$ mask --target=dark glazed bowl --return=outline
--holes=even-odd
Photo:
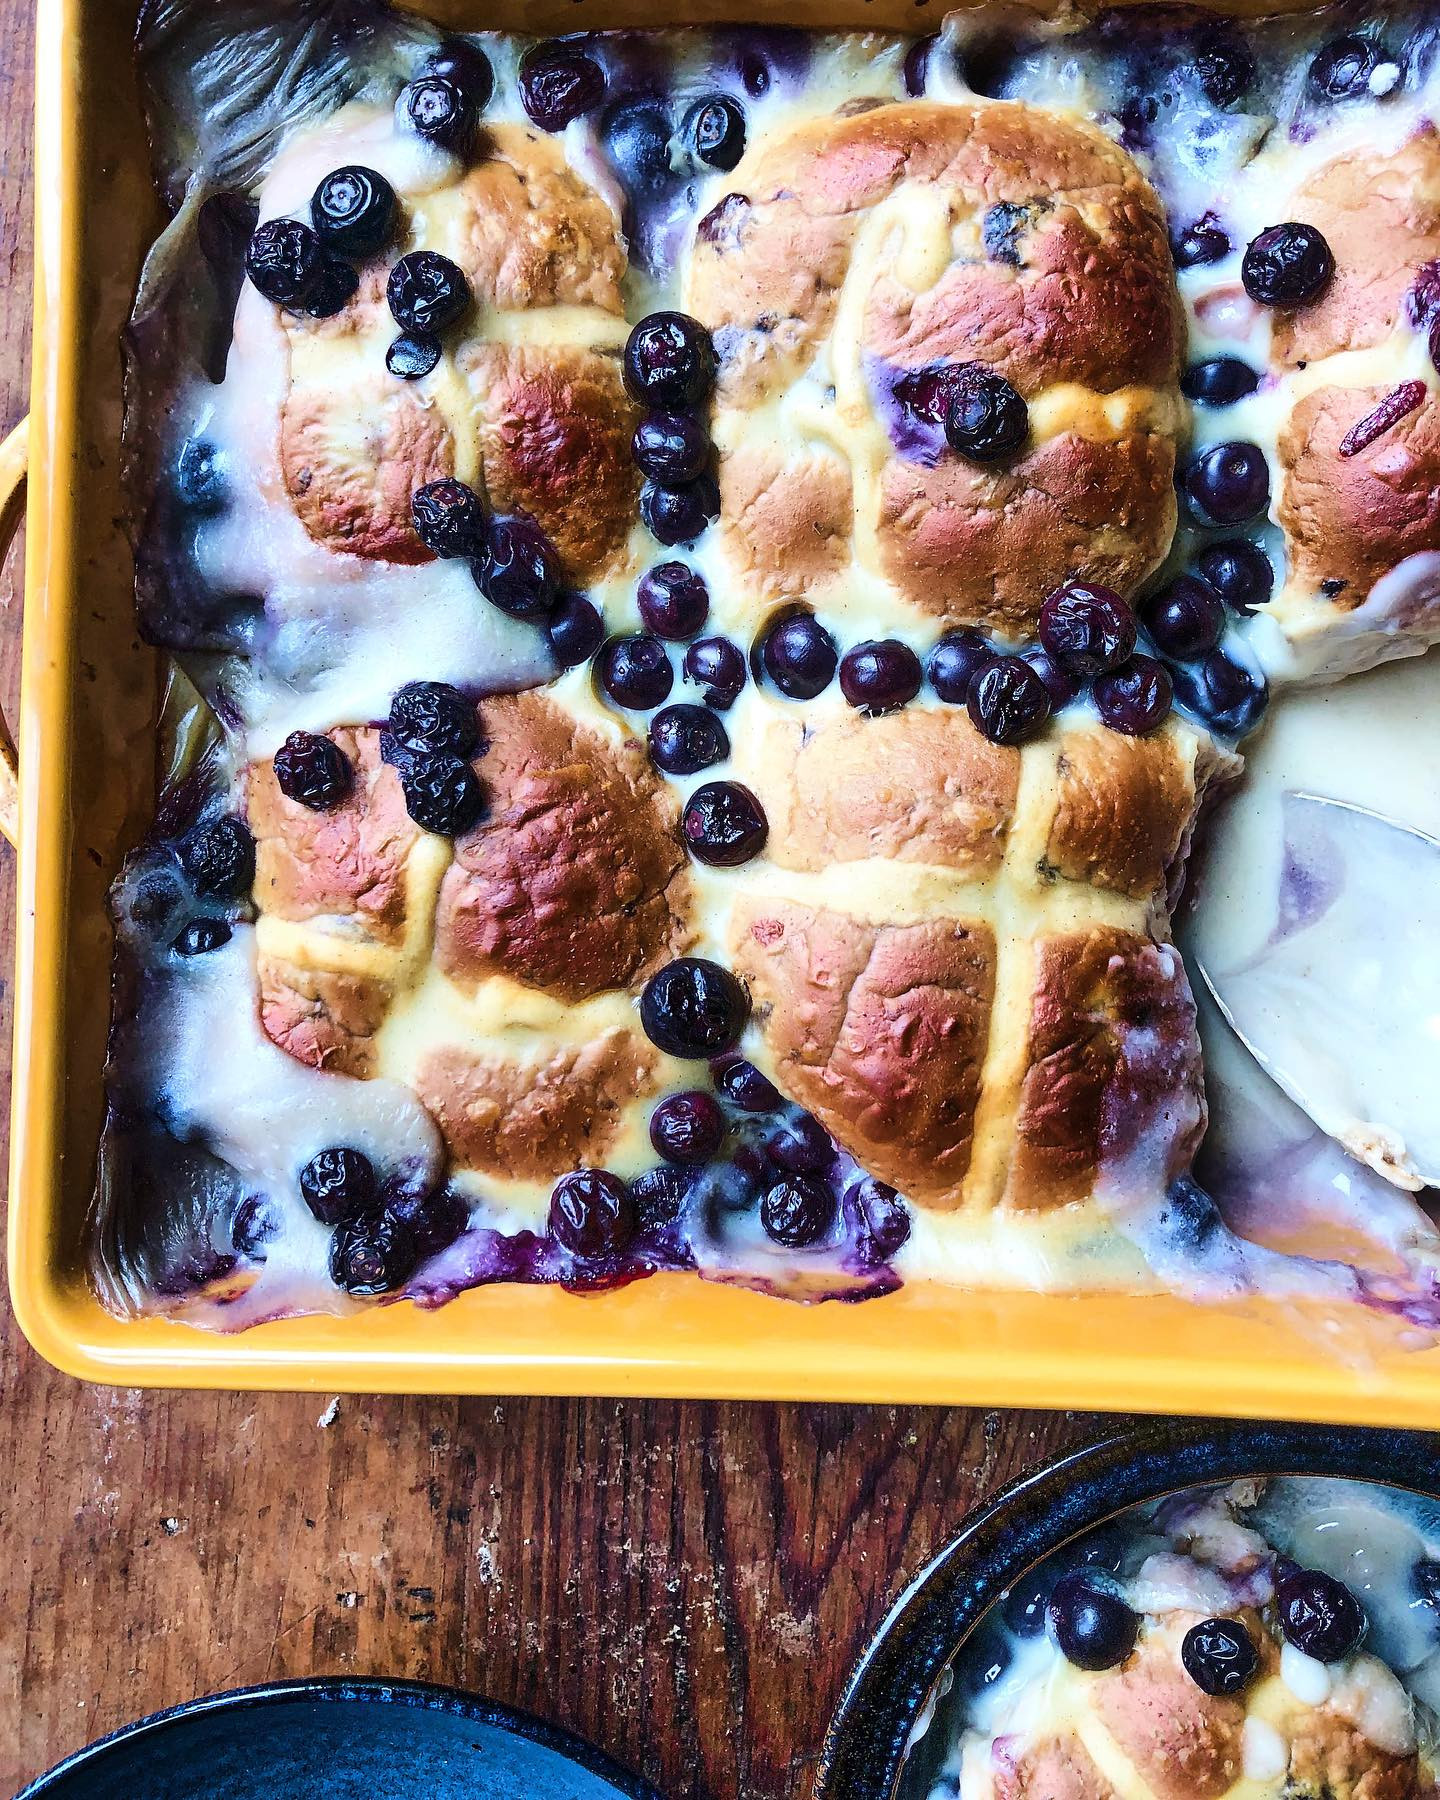
[[[313,1800],[514,1800],[663,1800],[656,1790],[570,1734],[532,1716],[449,1688],[408,1681],[313,1679],[272,1684],[194,1700],[142,1720],[76,1753],[24,1789],[15,1800],[113,1800],[142,1794],[146,1800],[264,1800],[303,1795]]]
[[[893,1800],[910,1735],[942,1671],[993,1602],[1038,1561],[1125,1509],[1187,1487],[1260,1475],[1311,1475],[1368,1481],[1440,1498],[1440,1435],[1296,1425],[1247,1425],[1158,1419],[1146,1421],[1017,1481],[971,1518],[901,1595],[867,1649],[848,1684],[823,1748],[815,1800]]]

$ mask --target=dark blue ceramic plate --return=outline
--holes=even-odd
[[[400,1800],[659,1800],[657,1791],[567,1733],[528,1715],[449,1689],[411,1682],[314,1680],[282,1683],[200,1699],[145,1719],[77,1753],[26,1788],[17,1800]]]

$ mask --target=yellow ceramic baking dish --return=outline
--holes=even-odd
[[[1222,1312],[1173,1299],[982,1294],[914,1286],[869,1304],[804,1306],[670,1275],[588,1299],[551,1288],[497,1287],[470,1292],[438,1312],[398,1305],[349,1320],[302,1318],[223,1338],[165,1322],[121,1323],[103,1311],[86,1287],[80,1251],[100,1113],[110,948],[103,898],[123,847],[143,829],[152,796],[157,660],[134,635],[128,552],[119,525],[120,336],[143,249],[159,225],[128,52],[137,0],[40,0],[37,54],[35,304],[23,686],[19,724],[19,901],[8,1265],[15,1311],[32,1344],[55,1364],[83,1378],[115,1383],[394,1391],[555,1392],[833,1399],[1184,1411],[1426,1426],[1440,1425],[1440,1353],[1388,1350],[1378,1321],[1357,1315],[1345,1324],[1343,1356],[1321,1347],[1319,1322],[1258,1307]],[[453,24],[521,24],[535,30],[643,22],[650,0],[440,0],[426,9]],[[691,0],[687,16],[907,27],[939,18],[905,0]],[[0,450],[0,502],[12,498],[25,469],[20,439]]]

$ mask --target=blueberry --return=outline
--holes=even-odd
[[[483,111],[493,95],[494,73],[488,57],[478,45],[463,37],[449,37],[442,41],[438,48],[427,57],[424,66],[424,74],[443,78],[460,89],[475,112]]]
[[[281,218],[260,223],[250,237],[246,254],[246,271],[252,283],[265,298],[275,304],[294,309],[301,308],[321,278],[325,255],[320,240],[310,227],[296,220]]]
[[[620,175],[632,210],[625,227],[634,240],[646,230],[644,212],[652,208],[659,209],[684,180],[672,161],[673,122],[665,105],[656,99],[629,100],[607,111],[602,123],[602,137],[612,165]],[[642,207],[639,233],[632,211],[637,198]]]
[[[1039,674],[1019,656],[1000,656],[985,665],[973,679],[966,702],[971,722],[991,743],[1016,745],[1037,734],[1045,724],[1051,713],[1051,696]]]
[[[742,1111],[761,1114],[774,1111],[784,1104],[781,1094],[765,1075],[750,1062],[742,1058],[734,1058],[721,1065],[715,1073],[716,1084],[727,1099]]]
[[[952,391],[944,420],[945,436],[953,451],[970,461],[988,463],[1008,459],[1022,447],[1029,433],[1028,407],[1018,391],[1002,376],[979,365],[969,365]]]
[[[663,1052],[680,1058],[705,1060],[732,1048],[743,1031],[750,1009],[747,991],[732,973],[708,959],[685,957],[665,965],[645,984],[640,1003],[641,1023],[647,1035]]]
[[[1354,1594],[1342,1582],[1322,1572],[1292,1567],[1276,1578],[1275,1594],[1281,1630],[1287,1641],[1305,1654],[1324,1663],[1340,1662],[1358,1646],[1366,1628],[1365,1614]]]
[[[467,485],[453,478],[444,478],[422,485],[412,496],[412,523],[422,543],[438,557],[477,557],[483,554],[485,543],[485,515],[479,496]]]
[[[679,486],[668,486],[649,479],[643,484],[640,497],[640,512],[643,523],[658,542],[669,547],[693,544],[720,513],[720,499],[718,485],[713,476],[706,474],[696,480]]]
[[[672,1163],[694,1164],[708,1162],[718,1153],[726,1132],[725,1116],[712,1094],[697,1090],[671,1095],[661,1102],[650,1115],[649,1132],[652,1145],[659,1156]]]
[[[176,465],[176,488],[181,501],[193,512],[205,516],[217,514],[225,508],[226,492],[222,457],[215,445],[204,439],[189,439],[181,446]]]
[[[895,639],[865,641],[848,651],[839,664],[839,676],[842,693],[849,704],[872,718],[902,707],[915,697],[921,685],[923,674],[919,658],[908,646]]]
[[[1219,444],[1202,452],[1191,461],[1184,475],[1184,491],[1197,518],[1203,523],[1233,526],[1249,523],[1265,510],[1269,497],[1269,468],[1263,451],[1253,443],[1235,441]]]
[[[461,158],[468,157],[474,147],[477,121],[475,108],[458,84],[439,74],[426,74],[417,78],[401,92],[401,109],[408,124],[422,138]]]
[[[1052,711],[1058,711],[1072,702],[1079,694],[1083,686],[1082,679],[1057,661],[1041,646],[1028,646],[1022,653],[1022,657],[1040,677],[1050,696]]]
[[[601,66],[576,45],[561,42],[537,45],[524,54],[519,67],[518,82],[522,104],[529,118],[543,130],[556,132],[598,105],[605,95],[606,80]]]
[[[1318,100],[1330,103],[1369,96],[1371,76],[1382,59],[1380,50],[1373,42],[1357,34],[1346,34],[1332,40],[1317,53],[1308,71],[1307,82],[1312,95]]]
[[[1271,599],[1274,585],[1274,570],[1269,558],[1260,546],[1244,539],[1227,539],[1208,546],[1197,560],[1198,574],[1216,591],[1230,608],[1244,617]]]
[[[274,767],[277,783],[286,797],[312,810],[330,810],[342,802],[351,791],[353,776],[351,766],[344,754],[331,739],[298,729],[288,737],[275,755]]]
[[[745,114],[738,102],[726,95],[717,95],[699,102],[690,110],[685,122],[685,132],[697,158],[707,166],[727,172],[734,169],[743,156],[746,140]]]
[[[1220,595],[1205,582],[1191,575],[1182,574],[1145,604],[1144,621],[1152,639],[1163,655],[1178,659],[1191,658],[1213,649],[1219,642],[1225,628],[1225,607]]]
[[[939,638],[927,661],[926,671],[936,694],[944,701],[954,704],[965,704],[974,675],[996,657],[994,646],[979,632],[962,627]]]
[[[599,678],[602,689],[615,704],[627,710],[648,711],[663,704],[673,685],[673,670],[664,646],[656,637],[642,633],[610,640],[602,649],[597,660]]]
[[[684,1205],[695,1177],[693,1167],[672,1164],[660,1166],[644,1171],[630,1183],[630,1191],[640,1231],[654,1231],[664,1229],[677,1219]]]
[[[925,94],[928,75],[928,67],[931,56],[939,41],[938,34],[932,34],[918,40],[910,46],[904,59],[902,70],[904,91],[908,97],[916,98]]]
[[[180,860],[197,897],[237,901],[248,896],[254,883],[256,860],[254,840],[245,822],[236,816],[227,814],[202,827],[188,837],[179,847]]]
[[[1242,261],[1241,280],[1251,298],[1264,305],[1300,305],[1315,299],[1329,282],[1334,271],[1333,255],[1323,235],[1311,225],[1292,221],[1270,227],[1258,235],[1247,247]]]
[[[423,333],[402,335],[393,340],[386,352],[387,371],[401,380],[417,380],[429,374],[438,363],[441,353],[441,345],[435,337]]]
[[[371,1208],[375,1202],[376,1180],[373,1165],[364,1154],[351,1148],[336,1147],[322,1150],[302,1168],[299,1178],[300,1192],[309,1210],[323,1225],[332,1226]]]
[[[387,1210],[372,1210],[342,1221],[333,1234],[329,1262],[331,1279],[346,1292],[359,1297],[375,1296],[399,1289],[413,1272],[418,1259],[416,1247],[409,1227]]]
[[[680,486],[693,482],[704,473],[710,458],[710,445],[707,433],[689,414],[656,410],[645,415],[637,427],[632,442],[632,456],[643,474],[661,484]]]
[[[1040,610],[1037,633],[1044,648],[1061,666],[1086,679],[1121,664],[1132,654],[1136,640],[1136,623],[1130,607],[1114,591],[1095,583],[1072,580],[1048,596]]]
[[[1156,729],[1170,713],[1173,700],[1172,678],[1161,663],[1148,656],[1137,654],[1119,668],[1097,676],[1092,691],[1096,708],[1103,722],[1112,729],[1129,736],[1143,736]]]
[[[330,172],[317,186],[310,203],[312,223],[323,244],[337,255],[363,259],[381,250],[393,234],[397,207],[396,193],[384,176],[374,170],[358,165],[349,165]]]
[[[481,743],[475,704],[455,687],[442,682],[416,681],[404,685],[394,694],[387,722],[391,735],[405,750],[416,753],[443,752],[466,759],[474,755]]]
[[[1022,266],[1021,240],[1035,219],[1037,209],[1032,205],[1002,201],[990,206],[983,215],[981,227],[982,243],[988,260],[1014,267]]]
[[[266,1260],[265,1247],[278,1233],[279,1223],[270,1204],[264,1197],[252,1194],[247,1196],[236,1210],[231,1227],[231,1240],[235,1250],[243,1256],[262,1263]]]
[[[697,860],[711,867],[733,867],[754,859],[763,850],[768,834],[768,822],[758,799],[748,788],[734,781],[716,781],[702,785],[690,797],[681,816],[681,834],[687,848]]]
[[[684,640],[692,637],[702,629],[708,615],[709,595],[704,578],[687,564],[679,561],[667,561],[650,568],[637,586],[637,604],[642,622],[653,635],[670,640]]]
[[[1116,1596],[1095,1583],[1089,1575],[1077,1570],[1061,1577],[1054,1587],[1046,1610],[1050,1629],[1065,1658],[1077,1667],[1094,1672],[1112,1668],[1125,1661],[1135,1644],[1139,1625],[1138,1616]]]
[[[745,658],[739,647],[725,637],[713,636],[695,640],[686,651],[683,665],[685,679],[701,687],[706,704],[719,710],[728,710],[745,685],[747,670]]]
[[[458,837],[471,829],[487,811],[483,789],[471,765],[459,756],[445,752],[426,752],[412,756],[399,774],[407,812],[420,827],[439,836]]]
[[[764,1136],[764,1149],[771,1162],[786,1173],[816,1173],[829,1169],[835,1161],[836,1147],[820,1121],[807,1111],[786,1116]]]
[[[178,954],[186,958],[209,953],[220,948],[232,939],[232,927],[222,919],[202,917],[188,922],[174,940],[171,947]]]
[[[1412,1585],[1415,1598],[1414,1604],[1440,1612],[1440,1561],[1425,1558],[1415,1563],[1412,1572]]]
[[[1193,664],[1182,665],[1172,672],[1177,699],[1219,733],[1240,739],[1258,724],[1268,702],[1268,684],[1263,678],[1217,649]]]
[[[726,759],[730,753],[728,734],[714,712],[706,707],[683,703],[666,707],[652,717],[648,733],[649,752],[655,765],[667,774],[680,776],[694,774]]]
[[[1181,1647],[1181,1659],[1186,1672],[1203,1692],[1213,1697],[1230,1697],[1244,1691],[1259,1670],[1259,1654],[1243,1624],[1231,1619],[1211,1618],[1195,1625],[1186,1632]]]
[[[327,256],[323,262],[318,279],[308,294],[302,309],[307,315],[316,318],[325,318],[333,316],[342,310],[354,296],[359,284],[358,274],[351,265],[337,258]]]
[[[668,410],[683,410],[697,406],[707,398],[714,384],[715,358],[710,336],[698,322],[686,314],[672,311],[649,314],[633,328],[625,346],[623,365],[625,385],[633,398],[641,404]]]
[[[836,1213],[836,1199],[830,1187],[819,1177],[803,1173],[790,1176],[768,1189],[761,1200],[760,1221],[767,1235],[785,1247],[795,1249],[811,1246],[826,1236],[833,1226]]]
[[[438,1255],[463,1234],[469,1223],[469,1208],[464,1196],[452,1187],[442,1186],[432,1190],[398,1194],[389,1202],[389,1211],[410,1230],[419,1261]]]
[[[838,659],[834,640],[811,614],[793,613],[783,618],[766,633],[760,648],[760,662],[769,678],[782,693],[793,699],[810,699],[822,692],[835,675]]]
[[[521,619],[535,619],[550,612],[559,597],[561,582],[560,562],[552,543],[537,523],[523,515],[495,517],[486,531],[483,552],[472,566],[477,582],[488,600],[507,615]]]
[[[1172,246],[1175,263],[1179,270],[1214,264],[1229,255],[1233,247],[1229,235],[1209,215],[1185,228]]]
[[[886,1263],[894,1257],[910,1236],[911,1222],[908,1210],[894,1188],[874,1177],[866,1176],[850,1192],[857,1215],[857,1250],[862,1261],[869,1266]]]
[[[550,1234],[577,1257],[588,1259],[617,1254],[625,1249],[635,1235],[637,1224],[634,1206],[626,1184],[614,1174],[601,1169],[581,1169],[563,1177],[552,1190],[549,1218]]]
[[[387,299],[390,311],[403,332],[433,336],[457,322],[471,308],[472,292],[464,272],[450,259],[432,250],[417,250],[402,256],[390,272],[387,285]]]
[[[1227,36],[1211,32],[1198,48],[1192,66],[1202,92],[1213,106],[1221,108],[1232,106],[1245,94],[1255,78],[1255,60],[1243,44]]]
[[[1209,407],[1229,406],[1256,391],[1259,381],[1258,373],[1247,363],[1237,357],[1223,356],[1190,365],[1181,380],[1182,391],[1192,402]]]
[[[572,593],[562,597],[546,621],[546,631],[551,649],[559,666],[563,668],[578,666],[595,654],[604,638],[604,621],[599,611],[590,600],[582,595]]]

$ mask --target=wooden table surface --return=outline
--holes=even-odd
[[[0,1298],[0,1789],[5,1795],[67,1752],[141,1714],[197,1694],[274,1678],[333,1672],[426,1678],[463,1685],[563,1722],[650,1777],[675,1799],[768,1800],[807,1794],[816,1751],[850,1665],[896,1595],[980,1497],[1096,1430],[1096,1422],[1051,1415],[841,1407],[428,1399],[343,1399],[333,1413],[314,1397],[144,1393],[86,1388],[52,1371],[28,1348]],[[0,407],[6,427],[26,410],[29,348],[32,0],[0,0]],[[0,688],[12,706],[18,684],[19,568],[14,562],[0,597]],[[13,858],[0,847],[0,967],[9,972],[13,946]],[[0,1006],[3,1106],[9,1112],[9,980]]]

